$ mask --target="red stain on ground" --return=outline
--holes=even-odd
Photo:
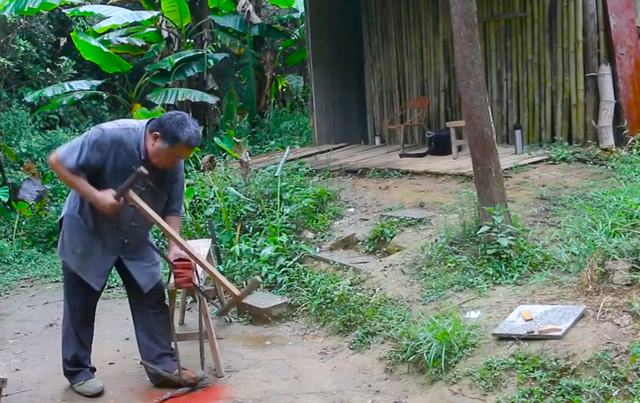
[[[166,401],[168,403],[216,403],[222,401],[222,399],[229,397],[227,387],[219,385],[213,385],[178,397],[172,398]],[[149,403],[153,403],[155,399],[163,396],[170,392],[170,390],[164,391],[158,391],[156,388],[144,401]]]
[[[226,397],[226,388],[222,386],[209,386],[209,387],[193,392],[183,396],[171,399],[166,403],[215,403],[220,401]]]

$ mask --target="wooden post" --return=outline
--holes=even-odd
[[[633,137],[640,132],[640,74],[640,42],[637,32],[635,9],[633,0],[606,0],[606,4],[613,47],[617,89],[623,116],[627,123],[628,136]]]
[[[596,121],[598,112],[598,84],[597,75],[599,66],[598,47],[598,13],[596,0],[584,0],[583,4],[584,28],[584,51],[585,79],[586,83],[585,94],[585,109],[586,139],[590,141],[596,141],[598,137],[594,123]]]
[[[508,208],[505,188],[495,136],[495,131],[488,99],[488,93],[484,73],[484,68],[479,35],[476,2],[467,0],[450,0],[450,9],[452,20],[454,53],[456,74],[462,106],[463,116],[467,129],[467,140],[473,167],[475,185],[478,197],[480,218],[483,223],[491,221],[491,214],[482,207],[497,207]],[[508,211],[505,215],[505,223],[512,223]]]

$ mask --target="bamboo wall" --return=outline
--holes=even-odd
[[[585,110],[585,80],[597,79],[586,75],[584,67],[583,0],[477,0],[478,14],[489,98],[498,144],[512,144],[512,128],[516,122],[522,125],[526,144],[548,142],[558,137],[571,142],[598,141]],[[444,128],[446,121],[463,119],[454,68],[451,19],[448,0],[362,0],[369,140],[373,141],[374,133],[380,133],[391,144],[398,143],[395,131],[388,131],[384,121],[408,99],[426,95],[431,101],[427,123],[430,130],[435,131]],[[603,0],[597,0],[600,41],[600,61],[606,60],[607,51],[603,24]],[[424,143],[424,137],[413,132],[413,142]]]

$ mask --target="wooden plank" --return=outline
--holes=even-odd
[[[330,144],[319,146],[302,147],[293,149],[291,150],[287,161],[291,161],[298,160],[305,157],[326,152],[328,151],[335,150],[345,147],[348,143],[341,143],[339,144]],[[285,151],[274,151],[274,152],[252,156],[250,163],[253,168],[260,169],[270,165],[274,165],[280,162],[280,161],[284,155]],[[235,160],[227,164],[230,166],[235,167],[239,165],[239,161]]]
[[[315,155],[338,150],[347,146],[347,143],[343,143],[336,145],[326,145],[315,147],[310,147],[303,150],[301,149],[297,149],[291,150],[290,154],[287,160],[289,162],[298,160]],[[257,169],[263,168],[272,165],[278,164],[284,156],[284,152],[277,152],[279,153],[266,157],[268,158],[262,158],[257,162],[252,158],[251,165]]]
[[[332,151],[311,157],[303,159],[302,161],[308,163],[311,169],[320,169],[325,168],[331,165],[334,161],[338,161],[356,153],[358,149],[362,147],[367,147],[360,145],[352,145],[341,149],[334,152]]]
[[[201,256],[178,234],[154,211],[136,194],[130,190],[127,193],[127,198],[129,202],[138,208],[141,212],[164,232],[168,238],[175,242],[190,258],[199,265],[231,295],[236,297],[241,292],[231,283],[227,280],[225,276],[218,272],[214,265]]]
[[[627,121],[628,136],[635,136],[640,130],[640,74],[640,43],[637,33],[636,18],[633,0],[606,0],[610,30],[614,53],[617,85],[617,93],[620,99],[623,115],[623,120]]]
[[[388,147],[384,146],[374,146],[375,148],[359,153],[341,162],[340,166],[334,166],[333,168],[334,170],[341,169],[349,169],[352,167],[357,167],[361,161],[367,160],[373,158],[399,152],[400,148],[400,145],[393,145]],[[412,147],[406,147],[405,151],[411,151],[415,148],[419,148],[419,146],[414,146]]]

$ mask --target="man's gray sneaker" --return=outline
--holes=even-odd
[[[104,387],[101,381],[97,380],[99,379],[92,378],[72,385],[72,387],[76,393],[86,397],[95,397],[101,395],[104,391]]]

